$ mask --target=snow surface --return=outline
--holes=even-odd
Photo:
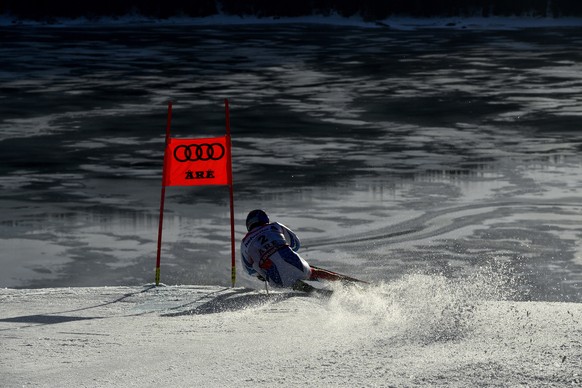
[[[447,279],[438,275],[410,275],[389,284],[378,284],[365,289],[337,288],[330,298],[287,291],[271,291],[211,286],[123,287],[37,289],[0,289],[0,338],[2,349],[0,372],[3,387],[37,386],[44,387],[110,387],[127,386],[216,387],[331,386],[335,387],[376,386],[582,386],[582,380],[582,308],[580,304],[511,301],[500,278],[485,272],[462,281]]]

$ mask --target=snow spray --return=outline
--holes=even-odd
[[[470,275],[459,278],[453,278],[440,274],[409,274],[395,281],[362,288],[336,285],[328,306],[330,323],[338,329],[359,326],[358,330],[369,334],[381,331],[383,336],[398,340],[427,343],[460,339],[470,332],[474,323],[473,314],[482,303],[492,300],[505,300],[517,296],[514,287],[514,278],[496,268],[490,266],[480,268]]]

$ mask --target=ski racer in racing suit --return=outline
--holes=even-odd
[[[241,242],[241,259],[244,266],[249,275],[255,276],[261,280],[269,282],[273,287],[293,287],[298,281],[310,279],[312,271],[308,263],[296,252],[300,247],[300,241],[296,234],[284,225],[277,222],[271,223],[266,213],[261,210],[252,210],[247,217],[246,225],[248,232]]]
[[[319,280],[367,283],[363,281],[310,265],[296,252],[300,247],[300,241],[296,234],[284,225],[277,222],[270,222],[269,218],[265,212],[261,209],[252,211],[247,215],[246,224],[248,232],[241,242],[241,260],[248,274],[268,283],[275,287],[290,287],[296,290],[311,292],[317,290],[312,286],[302,280]]]

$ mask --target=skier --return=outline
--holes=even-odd
[[[262,210],[258,209],[250,212],[246,219],[246,225],[248,232],[241,242],[241,259],[244,266],[249,275],[255,276],[262,281],[266,281],[274,287],[283,288],[291,288],[304,291],[313,291],[314,287],[302,281],[324,279],[334,281],[340,280],[347,281],[354,279],[315,267],[311,267],[297,252],[300,247],[300,241],[296,234],[283,224],[276,222],[270,222],[268,215]]]

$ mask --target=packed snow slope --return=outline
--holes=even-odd
[[[173,387],[378,386],[581,386],[582,339],[582,305],[571,303],[521,302],[509,300],[500,282],[488,275],[475,275],[463,280],[453,280],[437,275],[408,275],[389,284],[379,284],[363,289],[338,287],[330,298],[285,291],[271,291],[211,286],[131,287],[30,289],[0,289],[0,339],[2,346],[0,369],[3,387],[39,386],[50,387],[169,386]]]

